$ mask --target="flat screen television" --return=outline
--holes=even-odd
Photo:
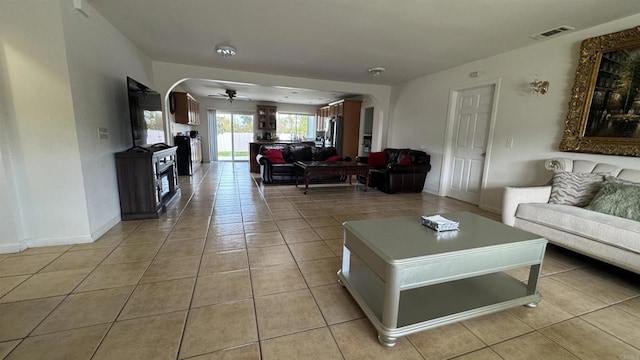
[[[133,146],[142,146],[151,145],[159,143],[165,143],[165,138],[164,123],[162,109],[162,100],[160,94],[141,83],[127,76],[128,96],[130,118],[133,140]]]

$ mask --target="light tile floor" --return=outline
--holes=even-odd
[[[536,309],[518,308],[418,333],[401,339],[393,350],[379,346],[375,331],[346,290],[336,283],[336,271],[340,268],[342,221],[467,210],[498,220],[497,216],[460,201],[426,194],[386,194],[373,190],[364,193],[362,185],[312,186],[307,196],[291,185],[258,187],[246,164],[220,163],[202,166],[193,177],[180,177],[182,195],[159,220],[121,222],[93,244],[29,249],[19,254],[0,255],[0,358],[13,359],[450,359],[640,359],[640,282],[638,276],[549,245],[539,286],[544,299]],[[515,269],[510,275],[525,280],[528,269]]]

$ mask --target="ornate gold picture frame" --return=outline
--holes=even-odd
[[[579,62],[576,73],[562,140],[560,144],[560,151],[585,152],[640,157],[640,26],[633,28],[584,40],[581,45]]]

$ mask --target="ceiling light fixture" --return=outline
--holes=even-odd
[[[237,51],[234,47],[226,45],[217,45],[215,49],[217,54],[225,58],[228,58],[235,55]]]
[[[376,67],[369,68],[367,71],[373,76],[376,77],[383,73],[386,69],[386,68],[380,66],[376,66]]]

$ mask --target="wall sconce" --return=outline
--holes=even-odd
[[[533,81],[529,83],[531,90],[532,90],[537,94],[546,94],[549,88],[549,82],[547,81],[539,81],[536,75]]]

